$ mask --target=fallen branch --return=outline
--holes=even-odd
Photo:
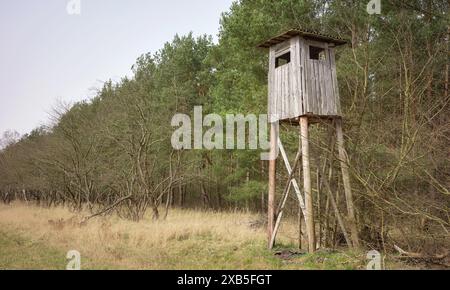
[[[98,216],[102,215],[107,212],[108,212],[113,209],[119,205],[123,202],[131,198],[132,195],[129,195],[125,197],[120,199],[114,203],[114,204],[107,208],[101,211],[83,219],[82,223],[85,223],[91,219]]]
[[[398,251],[400,254],[409,258],[424,258],[424,256],[423,254],[408,252],[402,249],[396,245],[394,245],[394,249]]]
[[[449,251],[447,250],[442,254],[438,254],[433,256],[427,255],[426,255],[419,253],[408,252],[402,249],[396,245],[394,245],[394,249],[398,251],[403,257],[400,258],[404,258],[418,259],[437,260],[442,260],[448,257],[449,255]]]

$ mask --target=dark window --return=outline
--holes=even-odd
[[[323,48],[311,46],[309,47],[310,53],[310,59],[317,60],[326,60],[326,58],[325,49]]]
[[[291,62],[291,56],[290,52],[288,52],[276,58],[275,65],[276,69],[277,68],[281,66],[285,65]]]

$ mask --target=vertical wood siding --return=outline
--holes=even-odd
[[[288,40],[290,47],[291,63],[275,68],[275,60],[279,49],[286,46],[286,43],[270,48],[269,88],[269,114],[275,114],[279,116],[271,121],[290,119],[298,117],[307,114],[311,114],[319,116],[337,116],[341,115],[340,108],[339,93],[336,74],[334,48],[329,48],[327,44],[323,44],[326,50],[326,60],[313,60],[309,58],[309,43],[303,39],[297,36]]]

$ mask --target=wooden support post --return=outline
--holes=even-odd
[[[308,239],[308,249],[310,253],[314,253],[316,249],[315,240],[315,229],[314,225],[313,202],[312,195],[311,176],[310,165],[309,146],[308,117],[300,117],[300,131],[302,151],[303,170],[304,184],[305,200],[306,212],[305,214],[306,228]]]
[[[317,205],[317,220],[318,230],[316,238],[318,247],[321,248],[322,246],[322,220],[321,213],[322,215],[321,208],[321,196],[322,184],[321,179],[320,164],[320,160],[318,157],[316,160],[317,165],[316,176],[317,197],[316,199]]]
[[[301,250],[302,250],[302,218],[303,220],[302,213],[302,209],[300,204],[299,202],[298,213],[298,231],[299,229],[298,236],[298,249]]]
[[[270,250],[272,246],[271,241],[273,234],[274,227],[275,207],[275,201],[276,179],[276,159],[277,151],[276,153],[278,138],[276,124],[271,123],[270,136],[270,149],[269,172],[269,177],[268,200],[268,246]]]
[[[304,201],[302,204],[299,200],[298,217],[298,231],[299,229],[298,236],[298,249],[301,250],[302,250],[302,238],[304,237],[303,232],[303,224],[302,219],[304,219],[305,207]],[[302,175],[302,166],[298,166],[298,178],[300,179]],[[301,152],[301,138],[299,138],[299,149]]]
[[[336,141],[334,135],[331,131],[329,135],[330,138],[329,142],[329,146],[330,150],[326,159],[325,158],[325,163],[323,169],[323,173],[321,177],[321,183],[325,185],[325,189],[328,195],[329,201],[330,201],[334,211],[336,220],[343,234],[347,244],[351,249],[352,243],[345,227],[344,222],[339,211],[338,205],[334,197],[330,184],[326,175],[327,163],[329,163],[330,177],[332,176],[333,156]]]
[[[344,138],[343,133],[342,122],[341,118],[334,121],[336,126],[337,143],[339,154],[339,159],[341,167],[344,189],[348,214],[348,219],[350,227],[351,237],[352,243],[355,248],[359,247],[359,238],[353,201],[352,190],[351,190],[349,170],[348,160],[344,145]]]

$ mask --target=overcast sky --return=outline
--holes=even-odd
[[[27,133],[39,125],[47,123],[49,113],[59,100],[68,103],[92,97],[96,88],[100,88],[103,82],[109,79],[117,82],[123,76],[132,74],[130,69],[137,57],[146,52],[154,52],[158,50],[177,33],[181,35],[191,31],[196,35],[207,34],[217,36],[221,12],[227,11],[233,1],[229,0],[81,0],[81,14],[70,15],[67,10],[67,5],[71,0],[0,0],[0,133],[7,130],[15,130],[22,134]],[[76,13],[76,6],[71,11]]]

